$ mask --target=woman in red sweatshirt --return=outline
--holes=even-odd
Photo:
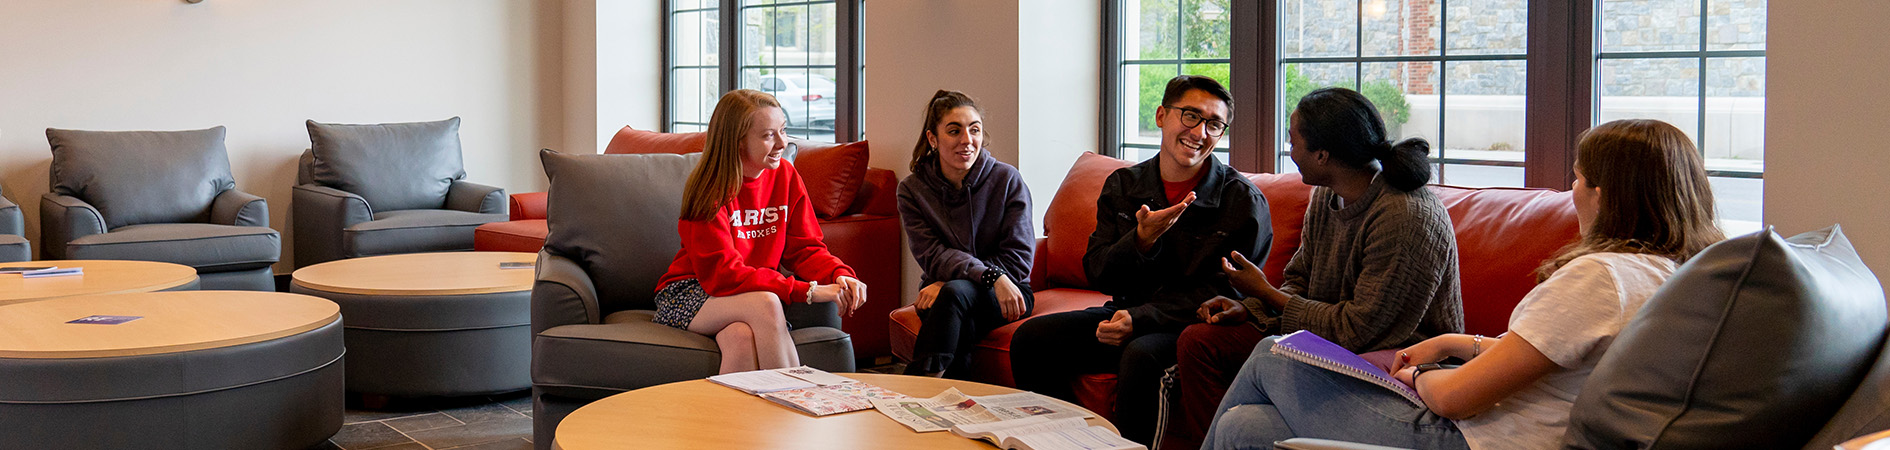
[[[798,366],[800,361],[783,314],[782,304],[796,302],[838,302],[842,314],[849,314],[866,300],[866,285],[857,279],[854,271],[827,250],[804,185],[793,165],[780,158],[786,145],[785,114],[773,96],[745,88],[723,95],[711,116],[704,155],[686,183],[678,230],[683,246],[658,284],[655,322],[714,337],[722,354],[720,373]],[[784,275],[783,269],[801,280]]]

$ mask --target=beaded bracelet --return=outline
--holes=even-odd
[[[993,266],[987,268],[984,272],[979,281],[979,283],[988,288],[993,287],[998,280],[1006,274],[1002,269]]]

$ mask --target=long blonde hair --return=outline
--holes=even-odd
[[[1715,204],[1701,154],[1682,131],[1667,123],[1655,120],[1618,120],[1602,124],[1584,132],[1578,143],[1576,168],[1591,187],[1600,187],[1595,217],[1583,236],[1537,270],[1541,280],[1573,259],[1590,253],[1607,252],[1641,253],[1659,255],[1680,263],[1725,237],[1715,223]]]
[[[712,114],[706,135],[706,144],[701,160],[686,182],[681,214],[683,220],[698,221],[708,219],[734,198],[740,188],[742,177],[741,155],[743,141],[754,128],[753,112],[765,108],[780,108],[778,101],[770,95],[753,89],[739,89],[722,96]]]

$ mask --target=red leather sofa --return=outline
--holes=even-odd
[[[1578,225],[1570,193],[1547,189],[1430,187],[1449,210],[1459,248],[1460,278],[1468,332],[1487,335],[1501,334],[1515,305],[1536,283],[1534,272],[1538,265],[1577,237]],[[1098,306],[1110,298],[1090,289],[1081,263],[1089,234],[1095,229],[1096,201],[1109,173],[1135,163],[1088,152],[1079,157],[1057,191],[1044,218],[1045,237],[1038,241],[1031,278],[1037,304],[1031,317]],[[1275,238],[1262,271],[1277,285],[1286,263],[1300,246],[1301,228],[1312,190],[1295,174],[1245,174],[1262,191],[1268,201]],[[1021,320],[992,331],[973,352],[971,380],[1014,387],[1009,364],[1010,339]],[[1085,407],[1108,416],[1113,410],[1114,374],[1085,376],[1078,380],[1077,393]],[[894,355],[909,361],[913,343],[921,323],[914,306],[904,306],[889,316]]]
[[[869,301],[850,317],[843,317],[842,329],[851,335],[856,358],[869,359],[890,355],[889,340],[882,319],[899,304],[902,279],[900,244],[903,236],[896,208],[897,177],[892,171],[865,167],[869,154],[866,141],[838,144],[799,141],[794,163],[806,182],[829,250],[852,267],[869,287]],[[512,194],[510,208],[511,221],[487,224],[475,229],[474,250],[536,252],[543,246],[548,230],[546,222],[546,192]],[[649,153],[689,153],[701,151],[707,139],[703,133],[658,133],[623,127],[606,147],[606,154]]]

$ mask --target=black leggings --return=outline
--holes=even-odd
[[[964,376],[970,353],[981,339],[992,330],[1010,323],[1004,318],[993,288],[986,288],[967,280],[955,280],[944,283],[930,309],[920,311],[922,326],[915,340],[912,361],[905,369],[907,375],[923,375],[942,372],[947,376]],[[1026,316],[1034,304],[1034,296],[1027,286],[1018,286],[1024,298]]]
[[[1090,308],[1033,318],[1019,327],[1012,340],[1011,365],[1017,388],[1076,402],[1072,385],[1078,375],[1094,373],[1118,373],[1115,409],[1115,423],[1124,438],[1151,446],[1158,413],[1160,379],[1166,370],[1175,364],[1177,333],[1152,333],[1135,335],[1121,346],[1102,344],[1095,335],[1098,324],[1112,318],[1117,309],[1106,307]]]

